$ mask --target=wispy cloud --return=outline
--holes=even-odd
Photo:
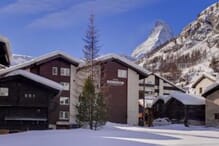
[[[0,13],[15,14],[27,15],[36,14],[40,14],[37,19],[35,19],[27,26],[30,28],[63,28],[86,21],[89,14],[93,13],[99,17],[102,16],[117,14],[141,7],[152,3],[159,0],[18,0],[0,9]]]
[[[151,2],[156,0],[105,0],[91,0],[85,2],[70,6],[69,8],[64,10],[52,13],[50,13],[41,18],[37,19],[30,24],[29,27],[40,28],[61,28],[69,26],[75,24],[77,24],[82,21],[85,21],[87,17],[91,12],[99,16],[103,16],[115,14],[128,11],[132,9],[134,9],[143,6],[143,5],[153,3]]]
[[[64,7],[64,6],[68,6],[68,5],[73,3],[72,0],[16,0],[0,8],[0,14],[18,15],[25,15],[36,14],[53,11],[57,10]],[[81,0],[74,0],[74,3],[76,3],[80,1]]]

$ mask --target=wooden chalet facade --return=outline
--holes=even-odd
[[[52,117],[49,114],[53,112],[55,108],[54,99],[60,92],[62,90],[62,86],[54,82],[48,80],[44,78],[22,70],[16,70],[18,71],[11,72],[0,77],[0,97],[1,95],[0,102],[0,129],[7,129],[11,131],[17,130],[42,129],[48,129],[49,125],[52,121]]]
[[[205,119],[205,99],[202,97],[195,96],[180,92],[173,92],[169,94],[171,95],[165,96],[159,96],[157,100],[156,99],[152,105],[153,118],[155,119],[158,118],[162,118],[166,117],[170,119],[173,123],[183,123],[186,121],[188,121],[188,123],[196,125],[197,124],[202,124],[203,126]]]
[[[139,95],[140,93],[139,100],[139,119],[143,121],[144,115],[146,120],[146,124],[150,122],[147,120],[149,116],[154,119],[158,118],[159,117],[163,117],[165,112],[164,100],[158,100],[160,96],[166,96],[170,95],[171,92],[177,91],[181,92],[185,92],[184,90],[178,87],[173,83],[166,79],[154,73],[150,73],[149,75],[139,81]],[[153,100],[157,101],[156,105],[156,109],[154,105],[153,111],[152,113],[148,113],[151,112],[151,105]],[[143,123],[138,123],[141,125],[143,125]],[[145,109],[145,113],[144,111]]]
[[[3,73],[13,71],[19,69],[25,70],[29,72],[40,76],[53,81],[59,84],[63,85],[63,90],[59,96],[54,97],[53,104],[55,104],[56,108],[49,114],[51,118],[50,119],[49,128],[67,128],[71,127],[76,124],[76,111],[75,106],[77,102],[78,94],[76,94],[76,87],[75,83],[76,79],[76,69],[79,64],[79,61],[64,53],[59,51],[55,51],[41,56],[34,59],[26,62],[22,64],[15,66],[13,66],[7,69],[2,71]]]
[[[108,121],[116,123],[121,123],[125,124],[138,125],[138,119],[139,107],[138,103],[139,95],[139,80],[146,77],[148,74],[148,72],[125,58],[115,54],[111,54],[103,56],[96,59],[95,69],[97,72],[95,77],[96,85],[103,93],[107,104]],[[78,86],[83,85],[82,83],[87,76],[86,71],[86,67],[81,67],[78,71],[78,78],[83,79],[80,81],[78,81]],[[81,90],[80,86],[78,89]],[[80,92],[82,91],[77,91]]]

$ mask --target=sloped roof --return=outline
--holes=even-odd
[[[176,91],[170,93],[171,98],[174,98],[179,101],[185,105],[205,105],[205,99],[204,97],[192,95]]]
[[[63,86],[62,85],[57,83],[53,81],[43,77],[29,72],[24,70],[15,70],[17,71],[13,71],[5,75],[4,77],[16,76],[19,75],[34,81],[36,82],[52,88],[57,90],[61,91],[63,90]]]
[[[154,75],[163,80],[169,84],[184,92],[187,92],[185,90],[177,86],[172,82],[159,75],[155,73],[150,73],[153,75]]]
[[[207,78],[213,81],[213,82],[216,81],[216,77],[213,76],[209,74],[205,73],[201,75],[196,78],[192,84],[191,87],[194,88],[202,79]]]
[[[7,55],[8,63],[10,64],[12,59],[12,55],[10,46],[9,41],[6,37],[0,36],[0,42],[4,43],[6,47],[5,46],[5,51]]]
[[[34,64],[38,64],[48,61],[48,59],[52,59],[56,57],[61,57],[78,66],[81,61],[72,57],[67,54],[64,53],[60,51],[53,51],[55,52],[51,52],[30,60],[21,64],[20,64],[13,66],[7,68],[3,70],[0,70],[0,74],[2,74],[10,72],[15,70],[24,68],[30,66]]]
[[[114,59],[120,62],[126,66],[134,70],[140,74],[141,75],[143,76],[147,76],[151,73],[150,72],[142,67],[141,67],[133,62],[124,57],[120,56],[116,54],[108,54],[101,56],[97,58],[96,57],[96,61],[102,61],[102,62],[112,59]]]
[[[154,101],[153,99],[153,106],[157,101],[162,100],[163,100],[165,104],[166,103],[170,100],[168,99],[171,99],[171,96],[169,95],[161,95],[163,96],[158,96],[157,99],[156,97]]]
[[[205,97],[210,94],[216,90],[219,90],[219,81],[216,81],[216,82],[206,88],[202,95],[202,96],[206,96]]]

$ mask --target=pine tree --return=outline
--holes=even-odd
[[[97,94],[96,95],[94,109],[94,114],[93,118],[94,116],[95,126],[95,130],[96,130],[98,126],[104,125],[107,119],[107,108],[103,95],[100,93],[99,93]]]
[[[89,65],[91,69],[90,74],[91,72],[91,77],[93,80],[94,72],[93,68],[94,64],[94,60],[97,56],[98,57],[99,50],[98,41],[98,37],[96,28],[94,22],[94,15],[90,15],[89,21],[88,28],[87,32],[86,32],[84,40],[85,44],[83,51],[85,60],[88,65]]]
[[[78,112],[78,123],[83,125],[83,123],[89,123],[90,130],[91,129],[93,129],[93,125],[95,125],[95,129],[100,125],[104,124],[106,120],[106,106],[103,95],[102,94],[97,92],[97,89],[95,89],[95,80],[97,77],[97,70],[95,70],[95,58],[98,57],[99,48],[97,44],[98,42],[97,32],[94,23],[94,15],[91,15],[89,21],[88,29],[85,35],[84,42],[85,40],[85,45],[83,50],[84,56],[87,66],[89,73],[88,79],[86,79],[82,93],[82,94],[79,98],[79,105],[77,106]],[[86,110],[83,109],[85,108]]]
[[[88,118],[89,112],[87,106],[88,108],[88,100],[84,95],[80,95],[79,98],[79,104],[76,106],[78,113],[76,117],[77,117],[77,122],[80,127],[84,125],[88,125],[87,124],[89,121],[89,116]]]
[[[85,81],[82,93],[79,97],[79,103],[76,107],[78,111],[77,120],[79,125],[82,126],[87,124],[88,122],[90,126],[90,129],[93,129],[93,110],[95,95],[95,88],[93,82],[89,76]]]

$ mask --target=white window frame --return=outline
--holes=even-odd
[[[66,82],[60,82],[61,85],[63,85],[63,90],[68,91],[70,90],[70,83]]]
[[[52,67],[52,75],[53,75],[57,76],[58,74],[58,67]]]
[[[69,112],[67,111],[60,111],[59,114],[59,119],[62,120],[69,120]]]
[[[70,100],[69,97],[62,97],[61,95],[60,100],[60,105],[69,105]]]
[[[9,96],[9,88],[5,87],[0,87],[0,96]]]
[[[60,70],[60,75],[63,76],[70,76],[70,68],[65,68],[61,67]]]
[[[127,78],[127,70],[122,69],[118,69],[118,70],[117,74],[118,78]]]

